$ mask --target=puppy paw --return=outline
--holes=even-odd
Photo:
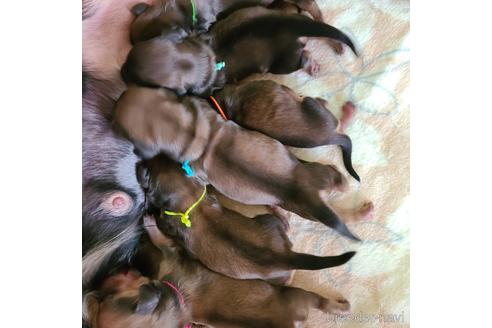
[[[284,232],[289,232],[290,228],[289,220],[288,219],[291,214],[287,211],[279,207],[279,206],[274,205],[270,207],[272,214],[276,216],[280,221]]]
[[[326,313],[337,314],[341,314],[348,313],[349,311],[351,306],[348,300],[347,300],[342,296],[338,296],[336,297],[332,297],[328,299],[323,299],[322,302],[320,309],[321,310]]]
[[[356,107],[355,106],[352,102],[348,101],[342,106],[342,115],[340,119],[340,131],[344,133],[351,122],[354,116],[356,111]]]
[[[333,306],[333,311],[338,311],[338,313],[346,313],[350,311],[351,306],[349,301],[342,297],[340,297],[336,299],[336,301]]]
[[[367,220],[373,219],[374,205],[371,201],[367,201],[359,208],[358,213],[360,217],[360,219],[369,219]]]

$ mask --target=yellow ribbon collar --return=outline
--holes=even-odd
[[[200,203],[204,198],[206,194],[206,186],[205,184],[204,189],[204,190],[202,194],[197,201],[190,206],[184,213],[178,212],[174,212],[165,210],[164,212],[166,215],[173,216],[179,216],[181,217],[181,221],[187,228],[191,228],[190,214],[194,208],[200,204]]]

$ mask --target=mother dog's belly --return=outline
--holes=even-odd
[[[82,41],[83,51],[83,64],[86,70],[90,72],[94,76],[101,79],[110,79],[119,78],[119,71],[127,56],[131,48],[130,35],[130,27],[134,17],[130,10],[135,4],[143,2],[151,4],[155,0],[88,0],[83,2],[85,18],[82,25],[83,33]]]

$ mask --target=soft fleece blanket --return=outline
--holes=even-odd
[[[311,310],[306,327],[408,327],[410,318],[409,305],[409,182],[409,109],[408,96],[409,74],[409,0],[317,0],[326,22],[341,29],[351,37],[360,53],[357,59],[346,46],[343,56],[338,56],[321,40],[310,40],[307,46],[321,66],[321,73],[314,79],[302,71],[283,76],[267,75],[258,78],[273,79],[292,88],[302,95],[317,96],[328,100],[330,110],[339,117],[343,103],[350,99],[359,109],[347,132],[353,141],[353,163],[361,178],[360,185],[346,173],[351,185],[351,192],[340,201],[348,208],[362,204],[365,200],[372,200],[376,208],[372,219],[349,223],[349,228],[364,241],[358,244],[342,237],[321,224],[301,219],[292,214],[290,220],[291,230],[289,234],[295,250],[320,255],[332,255],[351,250],[357,250],[356,256],[346,265],[319,271],[296,271],[292,285],[323,294],[335,290],[344,295],[352,304],[351,315],[338,317]],[[327,146],[308,150],[292,149],[295,155],[303,159],[323,163],[334,163],[345,173],[339,147]]]

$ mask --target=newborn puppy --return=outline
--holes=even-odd
[[[148,186],[147,199],[157,211],[157,216],[161,215],[158,225],[165,234],[170,236],[207,267],[214,271],[236,279],[262,279],[270,282],[283,284],[289,280],[294,269],[316,270],[341,265],[347,262],[356,252],[348,252],[338,256],[321,257],[292,251],[292,246],[286,234],[287,224],[271,214],[260,215],[252,219],[222,207],[213,197],[206,196],[190,213],[191,227],[187,227],[176,217],[165,214],[163,210],[184,213],[204,194],[204,186],[195,179],[186,177],[180,165],[161,154],[144,164],[148,170],[148,177],[144,185]]]
[[[279,206],[306,218],[319,221],[351,239],[358,240],[334,212],[321,200],[326,194],[346,187],[346,181],[341,173],[333,166],[314,163],[301,163],[279,142],[263,134],[243,129],[231,121],[224,121],[209,105],[206,100],[194,97],[184,97],[180,99],[171,91],[164,89],[155,89],[132,86],[120,98],[115,109],[115,121],[124,134],[132,141],[142,158],[149,159],[162,152],[175,161],[189,163],[195,175],[205,183],[210,183],[221,193],[230,198],[245,204]]]
[[[125,275],[121,274],[108,279],[100,293],[100,301],[96,318],[97,328],[158,327],[163,328],[191,327],[191,323],[220,328],[240,327],[273,328],[294,328],[306,320],[310,309],[314,308],[328,313],[344,313],[350,309],[350,303],[340,295],[331,295],[326,298],[314,293],[298,288],[272,285],[260,280],[236,280],[211,271],[198,262],[189,258],[159,231],[152,220],[147,220],[147,227],[153,243],[158,246],[162,257],[157,280],[151,280],[133,273]]]
[[[168,38],[162,37],[158,37],[150,40],[138,43],[131,50],[125,63],[122,68],[122,74],[123,78],[127,83],[134,82],[140,85],[156,87],[164,87],[173,90],[180,95],[182,95],[188,92],[199,95],[209,92],[214,84],[222,86],[218,78],[215,55],[213,51],[209,46],[195,38],[188,38],[178,41],[173,41]]]
[[[351,160],[352,144],[351,139],[345,134],[337,133],[338,120],[324,105],[325,101],[319,98],[315,99],[308,97],[301,98],[294,91],[287,87],[270,80],[255,81],[245,82],[238,85],[228,85],[223,89],[215,93],[215,97],[227,117],[245,128],[261,132],[289,146],[304,148],[308,148],[326,145],[339,145],[342,150],[344,164],[347,170],[357,181],[361,180],[353,168]]]
[[[132,11],[136,17],[131,29],[131,41],[135,43],[147,40],[157,36],[171,34],[183,36],[189,35],[192,29],[194,28],[200,31],[207,31],[212,23],[216,21],[217,16],[225,17],[230,13],[241,8],[255,6],[267,6],[273,3],[275,0],[166,0],[156,0],[154,4],[139,3],[132,8]],[[302,9],[307,11],[317,20],[322,20],[321,12],[318,6],[314,0],[284,0]],[[193,15],[193,6],[195,9],[195,22]]]
[[[127,83],[132,82],[145,86],[169,88],[182,95],[188,92],[198,95],[208,95],[213,89],[222,88],[225,82],[236,81],[258,72],[270,72],[278,74],[287,74],[303,67],[314,75],[319,69],[319,65],[312,60],[304,49],[305,44],[298,39],[301,35],[328,36],[346,43],[354,49],[350,40],[340,31],[326,24],[313,21],[305,16],[296,14],[290,15],[280,14],[262,7],[254,7],[237,11],[223,21],[218,22],[211,30],[211,40],[212,48],[195,38],[178,39],[172,40],[171,36],[164,36],[137,43],[130,52],[126,62],[122,69],[122,76]],[[216,62],[225,62],[225,67],[217,73]],[[271,30],[267,32],[258,29],[257,24]],[[282,28],[286,28],[279,34],[273,30]],[[216,49],[218,55],[211,49]]]
[[[312,75],[316,75],[319,71],[319,66],[310,56],[308,52],[304,50],[305,42],[301,37],[323,37],[332,39],[348,45],[356,55],[355,47],[349,37],[334,27],[324,23],[315,21],[305,16],[298,14],[286,14],[281,12],[260,7],[252,7],[236,11],[223,20],[217,22],[210,30],[210,42],[219,61],[225,61],[225,73],[227,82],[238,81],[254,73],[262,73],[287,74],[303,68]]]
[[[146,86],[159,86],[173,89],[181,95],[188,91],[195,94],[204,95],[211,89],[222,87],[225,81],[238,81],[253,73],[270,72],[277,74],[286,74],[303,68],[313,75],[319,71],[319,66],[304,49],[305,43],[300,40],[299,36],[320,36],[329,37],[347,44],[355,51],[353,44],[347,36],[335,28],[323,23],[316,22],[300,14],[284,14],[261,7],[253,7],[236,11],[229,17],[212,26],[210,42],[217,55],[210,48],[196,39],[185,39],[181,43],[169,36],[163,36],[143,42],[137,43],[130,53],[122,71],[124,80]],[[215,63],[225,61],[225,68],[217,73]]]

